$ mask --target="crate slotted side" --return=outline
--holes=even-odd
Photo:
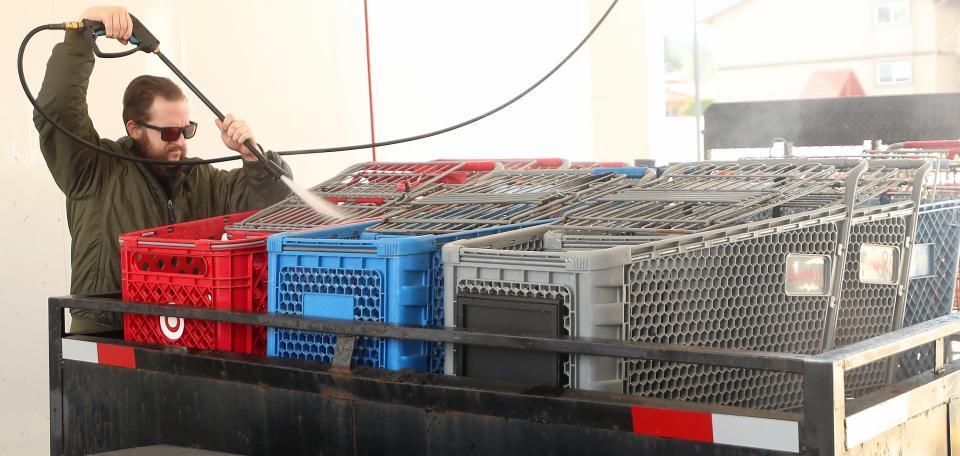
[[[321,295],[328,300],[339,298],[350,301],[349,315],[339,316],[359,321],[386,322],[387,318],[385,306],[389,297],[382,260],[374,258],[336,256],[328,258],[312,254],[301,255],[291,254],[278,255],[279,252],[270,251],[270,259],[278,268],[270,275],[276,282],[270,286],[269,312],[295,316],[305,316],[306,301],[312,296]],[[276,328],[268,328],[267,355],[295,359],[315,360],[324,363],[333,363],[337,339],[335,334]],[[352,365],[382,368],[388,365],[387,343],[385,339],[369,337],[357,337],[351,359]],[[337,240],[361,240],[362,228],[369,223],[334,228]]]
[[[353,300],[352,320],[385,322],[385,313],[383,307],[385,296],[383,277],[380,271],[370,269],[336,268],[303,265],[282,267],[276,274],[278,278],[278,298],[275,313],[298,316],[304,315],[304,296],[311,293],[342,296]],[[285,329],[281,330],[271,330],[270,355],[287,358],[315,360],[325,363],[333,362],[337,335]],[[357,337],[351,364],[375,367],[385,367],[385,340],[371,337]]]
[[[483,180],[463,186],[448,186],[424,197],[411,201],[407,207],[387,215],[380,224],[371,227],[369,231],[387,234],[441,234],[523,222],[533,220],[559,217],[563,211],[631,185],[624,175],[615,173],[595,173],[590,170],[537,170],[533,171],[504,171],[492,173]]]
[[[929,274],[911,278],[906,305],[904,326],[911,326],[950,313],[956,291],[958,264],[960,257],[960,201],[952,200],[924,204],[920,206],[916,236],[916,245],[930,244]],[[899,362],[898,379],[905,379],[934,368],[935,349],[933,344],[928,344],[900,355]]]
[[[267,303],[266,286],[266,236],[237,237],[221,241],[226,225],[252,214],[247,212],[159,227],[121,235],[121,257],[122,295],[124,300],[133,302],[181,305],[260,313],[266,312]],[[128,313],[124,318],[124,338],[128,340],[200,349],[260,353],[265,353],[265,329],[261,327],[187,319],[173,319]]]

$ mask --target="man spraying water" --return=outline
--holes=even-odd
[[[77,144],[35,111],[34,120],[40,136],[40,148],[56,183],[65,195],[68,223],[72,239],[72,262],[71,293],[86,295],[120,290],[120,276],[118,235],[147,228],[266,207],[290,195],[287,186],[272,177],[265,167],[243,143],[249,140],[255,143],[253,132],[247,122],[230,115],[209,124],[217,128],[226,147],[241,154],[244,160],[242,168],[226,171],[208,165],[184,166],[149,165],[111,157]],[[166,77],[142,76],[134,79],[125,90],[123,101],[123,120],[127,136],[114,140],[100,138],[87,111],[87,89],[95,62],[92,45],[77,31],[68,30],[63,41],[53,49],[38,98],[39,104],[54,120],[88,141],[121,154],[170,161],[188,161],[188,142],[200,126],[190,118],[187,100],[180,88]],[[107,37],[125,43],[130,39],[133,28],[130,16],[123,7],[94,7],[83,12],[82,18],[103,22]],[[73,310],[73,331],[120,326],[120,316]],[[289,168],[276,153],[266,153],[265,158],[283,168],[289,176]]]

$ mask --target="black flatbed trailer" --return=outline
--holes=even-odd
[[[939,361],[935,369],[857,398],[844,397],[844,372],[933,342],[942,356],[946,340],[960,332],[960,314],[954,314],[815,356],[555,337],[516,336],[449,329],[412,328],[378,323],[297,318],[279,315],[238,313],[188,307],[126,303],[113,296],[88,297],[70,296],[49,299],[51,454],[82,455],[155,445],[167,445],[249,455],[343,454],[502,455],[515,454],[816,455],[869,454],[960,454],[960,363]],[[127,342],[117,333],[68,335],[63,325],[66,307],[253,324],[338,334],[337,353],[351,353],[354,337],[367,335],[521,349],[697,363],[803,374],[803,409],[783,412],[665,400],[595,392],[541,388],[469,378],[349,366],[349,355],[330,364]]]

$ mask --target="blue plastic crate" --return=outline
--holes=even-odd
[[[382,322],[413,326],[443,327],[443,271],[440,249],[446,242],[484,236],[549,222],[542,220],[520,224],[481,229],[452,234],[407,236],[371,233],[364,230],[377,222],[366,222],[294,233],[277,234],[268,238],[268,312],[279,314]],[[406,368],[439,373],[443,371],[443,344],[367,337],[359,337],[352,358],[353,364],[397,370]],[[332,362],[336,345],[336,335],[275,328],[268,328],[267,355],[272,356]]]

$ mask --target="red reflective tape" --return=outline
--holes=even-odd
[[[712,416],[708,413],[693,412],[641,407],[631,407],[634,433],[638,434],[706,442],[713,442]]]
[[[97,344],[97,351],[99,364],[106,365],[129,368],[136,368],[134,348],[107,344]]]

